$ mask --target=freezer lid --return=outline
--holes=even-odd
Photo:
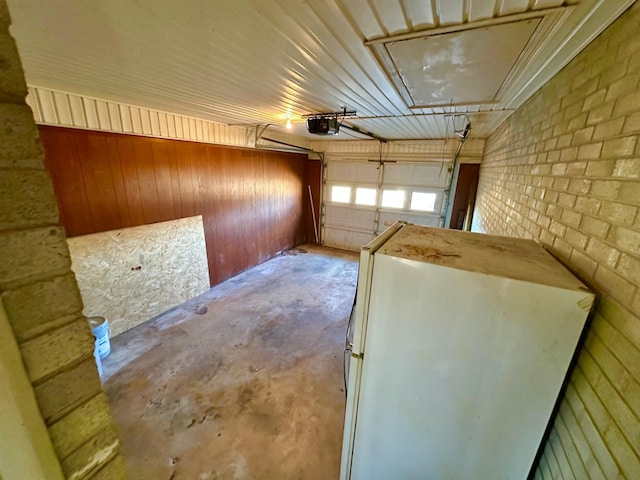
[[[362,355],[364,347],[364,341],[366,333],[366,322],[369,300],[370,283],[373,272],[374,257],[376,252],[391,238],[406,225],[406,222],[396,222],[382,233],[362,248],[360,253],[358,279],[356,295],[357,301],[356,301],[353,326],[352,354],[357,356]]]
[[[430,263],[463,270],[503,277],[570,290],[578,290],[589,292],[588,288],[541,246],[532,240],[504,237],[439,228],[426,227],[410,224],[406,224],[381,246],[376,253],[414,261]]]

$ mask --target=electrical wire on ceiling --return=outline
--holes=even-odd
[[[376,168],[379,170],[381,166],[382,166],[386,163],[397,163],[397,160],[388,160],[389,151],[383,153],[384,147],[387,143],[387,141],[379,140],[378,147],[378,158],[374,160],[369,158],[368,162],[374,162],[378,164]]]
[[[375,134],[355,126],[344,125],[344,129],[345,128],[360,134],[364,136],[366,136],[379,141],[379,142],[386,143],[388,140]]]
[[[462,139],[464,135],[465,140],[468,133],[468,129],[470,129],[470,125],[471,123],[469,118],[467,114],[456,114],[452,117],[453,120],[454,134]],[[456,119],[462,119],[463,121],[460,126],[456,125]]]
[[[471,123],[469,120],[467,115],[461,114],[466,119],[465,126],[458,131],[455,128],[455,119],[454,122],[454,133],[459,139],[459,143],[454,156],[445,192],[446,196],[443,206],[441,220],[441,226],[444,226],[444,224],[451,199],[450,197],[456,165],[463,145],[467,139],[471,129]]]
[[[344,106],[343,109],[342,113],[342,117],[339,123],[339,127],[341,127],[343,124],[344,120],[348,113],[350,113],[350,115],[355,115],[355,110],[348,112],[346,106]]]
[[[441,156],[440,175],[445,161],[446,155],[446,151],[447,137],[448,127],[449,117],[445,115],[445,130],[444,137],[442,143],[442,152]]]
[[[439,175],[441,175],[444,166],[446,155],[446,149],[447,139],[449,131],[449,122],[453,117],[453,97],[450,101],[449,112],[448,116],[446,113],[446,107],[445,110],[445,129],[443,141],[441,161]],[[454,128],[455,131],[455,120],[453,120]]]
[[[451,113],[445,116],[445,132],[443,144],[443,148],[441,170],[441,172],[445,162],[446,152],[446,146],[450,131],[450,125],[452,129],[451,134],[452,139],[458,137],[461,141],[456,150],[453,161],[455,164],[455,158],[459,155],[462,145],[466,140],[471,128],[471,122],[467,114],[459,113],[454,113],[451,109]]]
[[[362,136],[357,136],[349,133],[343,130],[340,132],[342,133],[356,139],[361,140],[366,140],[361,137]]]

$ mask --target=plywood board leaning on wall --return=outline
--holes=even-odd
[[[176,220],[92,234],[68,239],[72,262],[84,303],[84,313],[88,316],[105,316],[109,321],[112,336],[130,329],[187,300],[209,289],[209,278],[202,216],[195,216]]]

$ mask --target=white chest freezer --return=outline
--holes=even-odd
[[[592,305],[595,296],[543,248],[531,241],[397,223],[361,250],[356,306],[352,317],[347,402],[340,478],[358,480],[394,479],[473,480],[508,480],[527,479]]]

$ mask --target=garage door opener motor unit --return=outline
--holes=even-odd
[[[305,115],[303,116],[307,118],[307,129],[309,133],[320,135],[337,135],[345,117],[355,115],[356,111],[348,111],[345,107],[341,112],[330,112]]]

